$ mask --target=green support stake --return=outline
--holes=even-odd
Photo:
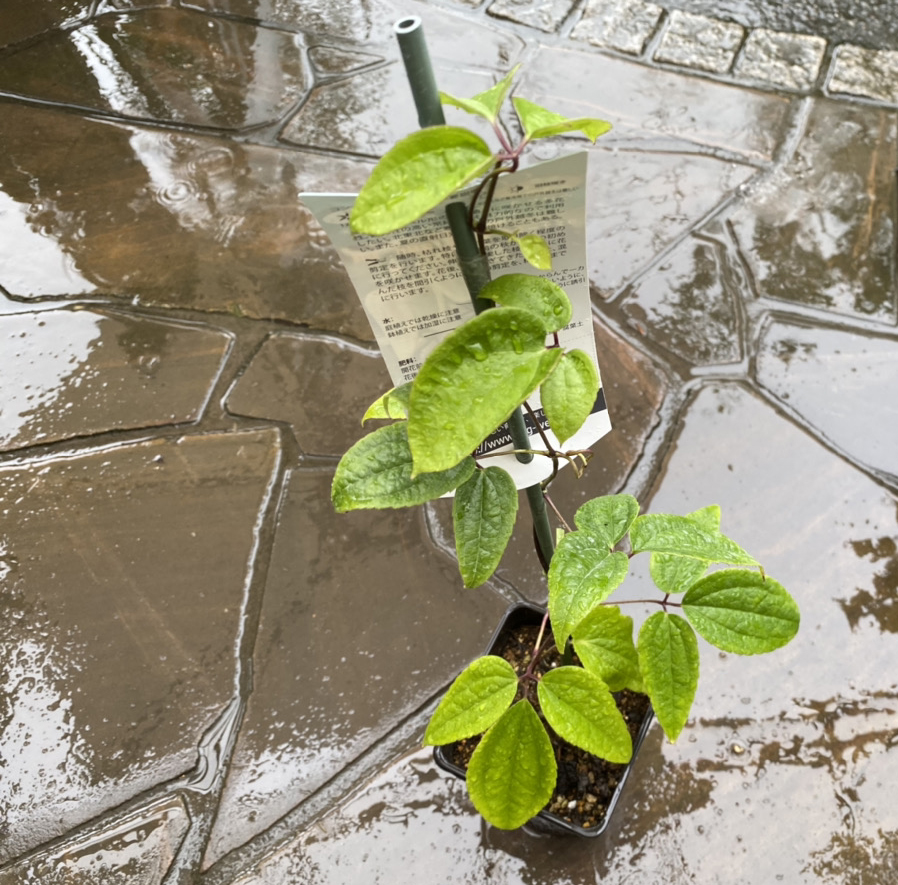
[[[394,29],[399,45],[418,115],[419,124],[422,128],[446,124],[425,39],[421,19],[417,16],[410,16],[395,22]],[[467,207],[462,201],[447,205],[447,216],[452,233],[461,270],[473,304],[478,314],[490,306],[490,301],[479,298],[479,292],[491,278],[487,256],[480,252],[476,239],[468,221]],[[554,547],[554,538],[548,518],[541,486],[537,484],[526,490],[534,523],[535,531],[544,563],[550,562]],[[514,447],[518,449],[528,449],[530,444],[522,409],[517,409],[508,421]],[[534,457],[530,454],[518,454],[517,459],[523,463],[529,463]]]

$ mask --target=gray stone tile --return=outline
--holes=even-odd
[[[0,339],[6,342],[0,353],[0,376],[5,380],[0,392],[0,450],[122,429],[143,428],[198,420],[231,342],[228,335],[209,329],[130,316],[107,311],[61,309],[0,316]]]
[[[292,476],[279,521],[253,662],[254,689],[235,751],[206,858],[207,864],[261,832],[328,780],[442,688],[484,647],[506,604],[487,588],[464,591],[455,563],[431,545],[421,510],[373,511],[336,515],[329,500],[331,473],[300,470]]]
[[[493,0],[488,9],[488,13],[494,17],[508,19],[550,33],[556,30],[573,8],[575,4],[574,0]]]
[[[366,432],[360,425],[361,418],[368,406],[393,385],[380,354],[349,347],[336,340],[279,333],[268,339],[228,396],[227,407],[233,413],[290,423],[303,453],[340,456]]]
[[[21,885],[26,882],[45,885],[161,885],[190,824],[187,810],[176,796],[156,803],[140,812],[110,821],[93,835],[67,840],[54,848],[0,871],[0,885]]]
[[[898,138],[898,115],[885,109],[822,99],[813,104],[802,139],[790,160],[749,197],[744,208],[733,215],[733,227],[762,296],[893,322],[896,315],[894,206],[895,194],[895,151]]]
[[[308,55],[311,62],[316,71],[324,75],[332,75],[347,74],[384,61],[382,57],[359,52],[353,52],[326,45],[317,45],[309,48]]]
[[[419,123],[404,66],[401,62],[394,62],[384,67],[359,73],[347,79],[323,84],[315,88],[307,101],[281,134],[283,140],[300,146],[342,151],[378,157],[385,153],[395,142],[417,130]],[[485,73],[456,70],[455,66],[434,62],[434,73],[439,88],[451,94],[463,97],[473,96],[490,88],[496,80]],[[491,126],[485,121],[455,108],[444,107],[446,123],[472,129],[498,148]]]
[[[279,436],[270,430],[158,440],[24,462],[0,468],[0,511],[5,529],[0,537],[0,560],[6,615],[0,624],[0,647],[5,665],[0,684],[0,768],[0,817],[4,822],[0,862],[16,857],[142,792],[193,768],[201,735],[235,693],[236,654],[248,569],[252,563],[258,519],[279,457]]]
[[[648,41],[654,33],[664,10],[660,6],[640,0],[588,0],[582,17],[573,30],[571,36],[599,47],[606,47],[634,55],[641,55]]]
[[[685,12],[674,10],[670,14],[668,26],[655,53],[654,60],[681,65],[685,67],[716,73],[726,73],[730,69],[745,32],[741,26],[735,23]]]
[[[798,90],[809,90],[817,81],[827,44],[823,38],[800,34],[786,33],[759,28],[750,32],[736,63],[734,71],[735,75]]]
[[[256,126],[279,119],[304,96],[309,84],[301,45],[293,35],[233,20],[215,19],[173,7],[104,15],[73,30],[55,32],[39,42],[0,59],[0,90],[33,98],[103,111],[124,117],[173,122],[231,130]]]
[[[898,434],[898,411],[892,395],[898,358],[898,339],[877,337],[844,330],[817,328],[783,322],[772,322],[763,334],[757,359],[757,380],[790,409],[797,413],[823,438],[862,463],[882,472],[898,477],[898,450],[894,444]]]
[[[162,131],[151,131],[82,119],[70,114],[10,104],[0,116],[0,202],[0,238],[8,246],[0,255],[0,287],[20,298],[86,294],[122,298],[148,305],[186,308],[282,319],[372,340],[367,320],[335,251],[296,195],[303,190],[358,190],[367,176],[371,164]]]
[[[860,96],[892,104],[898,104],[898,51],[873,50],[851,45],[845,45],[837,48],[828,85],[830,92]]]
[[[702,674],[691,721],[676,745],[668,744],[656,725],[643,747],[609,830],[598,840],[554,840],[485,827],[465,797],[462,784],[437,772],[426,749],[407,754],[304,833],[279,846],[234,881],[234,885],[274,885],[293,880],[329,885],[358,880],[405,885],[428,880],[435,858],[459,882],[501,881],[510,885],[648,881],[833,884],[862,870],[864,885],[887,885],[892,882],[898,822],[890,785],[898,751],[893,740],[896,692],[891,662],[898,651],[898,637],[865,622],[852,629],[835,595],[870,585],[884,569],[863,548],[865,539],[898,538],[896,499],[736,384],[703,390],[691,404],[665,462],[649,510],[683,512],[715,501],[723,507],[723,529],[748,547],[797,598],[804,614],[801,631],[791,645],[770,655],[748,657],[720,654],[701,642]],[[631,597],[644,596],[648,588],[646,569],[637,566]]]
[[[632,326],[642,334],[647,335],[655,346],[674,354],[690,366],[707,366],[739,362],[742,358],[740,327],[735,299],[745,292],[734,291],[718,250],[708,242],[687,239],[665,260],[637,283],[623,305],[622,311]]]
[[[631,61],[590,52],[543,47],[524,70],[521,85],[515,92],[564,115],[597,117],[610,121],[615,129],[600,140],[600,144],[612,144],[621,139],[650,141],[666,136],[678,150],[684,143],[731,152],[755,161],[769,161],[789,126],[791,99],[668,71],[659,71]],[[614,84],[614,88],[599,89],[596,84]]]

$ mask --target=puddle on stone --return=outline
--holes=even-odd
[[[4,3],[0,8],[0,48],[13,45],[55,28],[73,24],[89,15],[91,4],[82,0],[34,0],[26,5],[14,3]]]
[[[122,429],[149,427],[197,420],[207,400],[231,341],[228,335],[209,329],[85,309],[64,309],[0,316],[0,372],[5,382],[0,394],[0,450]]]
[[[131,885],[160,885],[190,825],[187,810],[178,798],[169,798],[139,812],[109,823],[102,834],[72,839],[30,860],[15,864],[0,873],[0,885]]]
[[[200,735],[233,696],[238,636],[248,570],[252,563],[258,515],[267,497],[279,456],[279,436],[272,430],[188,437],[108,447],[0,467],[0,560],[6,615],[0,625],[0,656],[7,664],[0,680],[0,767],[0,817],[4,822],[0,862],[19,855],[151,787],[193,768]]]
[[[13,94],[140,119],[236,130],[273,122],[301,100],[309,84],[304,61],[304,47],[294,35],[233,20],[213,18],[173,7],[102,15],[70,31],[57,32],[14,53],[0,57],[0,89]]]
[[[334,513],[330,500],[331,472],[298,470],[290,480],[279,518],[253,660],[254,685],[230,768],[206,858],[206,865],[263,831],[395,727],[445,685],[482,650],[507,603],[486,588],[477,594],[463,589],[456,563],[433,548],[421,512],[411,510]]]
[[[814,328],[786,322],[771,322],[764,331],[757,360],[757,381],[795,412],[826,440],[862,463],[883,473],[898,477],[898,451],[894,442],[898,436],[898,407],[895,402],[894,387],[898,357],[898,339],[829,328]]]
[[[736,235],[763,296],[894,323],[896,313],[895,244],[895,160],[898,118],[893,110],[815,99],[802,140],[790,160],[746,200],[746,206],[732,217]]]

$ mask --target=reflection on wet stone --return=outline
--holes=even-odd
[[[653,344],[674,353],[693,367],[738,362],[741,358],[738,321],[733,292],[729,291],[720,251],[711,244],[689,239],[677,251],[638,283],[624,303],[623,310],[630,324],[642,334],[648,334]]]
[[[850,542],[852,549],[860,558],[869,558],[874,564],[882,561],[877,572],[872,577],[872,590],[865,588],[857,588],[855,593],[849,598],[838,600],[853,630],[857,628],[862,621],[873,620],[883,632],[898,633],[898,543],[893,535]]]
[[[348,52],[333,47],[320,45],[311,47],[308,52],[309,57],[316,70],[324,75],[333,74],[346,74],[383,61],[381,57],[358,52]]]
[[[423,515],[417,511],[363,511],[336,515],[330,502],[331,473],[299,470],[291,478],[280,515],[253,660],[254,687],[226,783],[206,862],[210,862],[264,830],[310,794],[437,692],[482,649],[506,604],[486,588],[474,594],[462,587],[455,562],[435,551],[427,536]]]
[[[341,455],[364,434],[359,421],[370,404],[393,386],[380,353],[352,348],[336,340],[301,337],[285,333],[275,335],[268,339],[228,396],[227,407],[233,413],[290,423],[303,453]]]
[[[733,216],[737,236],[755,275],[760,293],[768,297],[894,322],[896,314],[895,248],[895,187],[896,113],[882,109],[815,100],[801,143],[790,161],[748,199],[745,209]]]
[[[239,22],[217,19],[177,9],[156,9],[124,14],[107,14],[71,31],[57,33],[32,46],[0,59],[0,89],[20,95],[104,111],[126,117],[177,122],[226,129],[240,129],[276,120],[301,99],[307,87],[302,48],[295,36]]]
[[[33,882],[43,885],[160,885],[190,825],[187,810],[178,798],[168,798],[142,811],[110,822],[101,834],[73,839],[30,860],[15,864],[0,873],[0,885],[20,885]]]
[[[229,336],[212,330],[99,311],[67,309],[17,314],[0,319],[0,376],[5,381],[0,391],[0,450],[126,428],[139,428],[198,420],[229,345]]]
[[[7,614],[0,624],[0,659],[7,663],[0,679],[0,695],[6,699],[0,731],[0,816],[6,827],[0,849],[1,863],[194,766],[197,741],[233,693],[240,617],[257,522],[279,455],[279,435],[271,430],[190,437],[119,446],[0,468],[0,514],[6,527],[15,519],[16,532],[0,534],[0,561]]]

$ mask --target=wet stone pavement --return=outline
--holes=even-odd
[[[874,49],[814,33],[778,31],[635,0],[201,0],[34,0],[0,7],[0,885],[224,885],[462,883],[577,885],[598,882],[887,885],[898,875],[898,466],[896,226],[898,47]],[[676,746],[653,728],[609,832],[589,843],[490,829],[419,746],[426,718],[456,672],[480,651],[510,601],[546,598],[524,524],[492,583],[464,592],[455,571],[445,503],[414,512],[332,514],[328,490],[338,456],[357,438],[359,412],[389,384],[364,316],[336,255],[296,195],[305,190],[357,191],[378,155],[416,124],[390,27],[408,13],[422,16],[442,89],[472,94],[523,61],[522,94],[566,113],[606,117],[615,129],[590,150],[588,229],[596,337],[614,428],[582,481],[564,475],[556,501],[626,490],[656,510],[722,505],[726,531],[742,541],[797,598],[804,617],[799,638],[775,656],[737,660],[702,648],[705,672],[690,722]],[[536,149],[540,160],[584,144],[564,140]]]

